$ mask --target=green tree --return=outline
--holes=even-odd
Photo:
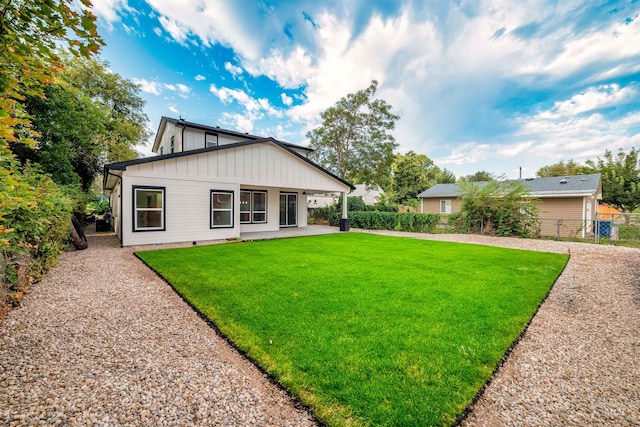
[[[321,165],[343,179],[353,182],[361,182],[371,185],[378,185],[384,189],[389,188],[393,158],[393,151],[398,145],[390,132],[395,128],[395,123],[400,117],[391,112],[392,107],[384,100],[374,98],[379,83],[374,80],[369,87],[343,97],[333,106],[321,113],[322,125],[307,133],[315,160]]]
[[[551,165],[545,166],[539,169],[536,174],[537,176],[542,178],[547,177],[570,176],[592,173],[592,169],[588,166],[581,165],[577,163],[571,159],[567,162],[561,161],[557,163]]]
[[[73,0],[1,0],[0,5],[0,144],[6,147],[8,142],[19,139],[32,144],[35,133],[30,129],[30,122],[22,103],[26,96],[42,96],[44,87],[64,68],[58,51],[63,48],[75,56],[88,57],[98,51],[103,42],[97,32],[94,15],[88,10],[91,4],[89,0],[80,0],[79,3]]]
[[[465,179],[469,182],[483,182],[494,181],[496,180],[494,175],[486,171],[479,171],[471,175],[467,175]]]
[[[455,183],[457,180],[456,175],[451,171],[445,168],[444,168],[440,170],[436,176],[434,184],[438,184]]]
[[[44,97],[30,96],[26,98],[26,110],[31,116],[34,129],[39,132],[37,149],[20,142],[13,142],[10,147],[22,162],[29,160],[39,163],[45,172],[51,174],[55,182],[62,185],[80,184],[83,191],[87,191],[96,177],[101,172],[104,161],[122,161],[138,157],[134,148],[147,138],[147,118],[143,111],[144,101],[139,95],[139,88],[131,82],[114,73],[109,72],[105,63],[91,60],[72,60],[56,82],[46,88]]]
[[[615,155],[610,151],[606,149],[604,158],[598,158],[597,162],[588,161],[587,165],[602,174],[602,179],[603,201],[625,212],[632,212],[640,206],[640,165],[638,156],[639,152],[633,147],[629,153],[625,153],[622,149]]]
[[[144,112],[145,100],[141,97],[139,86],[108,69],[108,63],[96,60],[89,60],[77,58],[70,58],[64,71],[61,76],[61,80],[81,95],[91,100],[96,107],[103,111],[102,124],[104,129],[98,138],[103,150],[104,156],[108,162],[131,160],[139,155],[134,148],[144,143],[149,136],[147,128],[148,118]]]
[[[418,194],[432,186],[436,180],[440,171],[430,158],[423,154],[417,154],[413,151],[409,151],[404,155],[400,153],[396,153],[393,165],[393,174],[392,189],[397,203],[403,204],[413,199],[416,199]]]
[[[12,143],[12,149],[23,162],[24,153],[32,150],[28,157],[39,163],[44,171],[50,174],[55,182],[61,185],[80,184],[83,191],[87,191],[102,167],[101,155],[102,147],[98,137],[104,133],[104,112],[87,97],[82,96],[78,92],[53,83],[45,91],[45,97],[27,97],[26,109],[32,118],[32,126],[39,132],[37,149],[31,149],[27,146],[20,147],[21,143]]]
[[[463,180],[459,183],[461,204],[460,218],[461,224],[460,228],[466,231],[490,233],[500,236],[512,236],[531,237],[539,231],[539,222],[537,218],[537,201],[531,197],[525,186],[517,181],[508,181],[504,182],[494,181],[479,183]]]

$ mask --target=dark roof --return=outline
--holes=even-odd
[[[590,195],[600,190],[601,174],[588,174],[582,175],[560,177],[538,178],[531,178],[519,180],[512,180],[523,183],[532,196],[575,196]],[[461,193],[458,184],[437,184],[417,195],[419,198],[442,197],[456,197]],[[488,182],[477,182],[476,185],[486,185]]]
[[[104,166],[103,183],[103,188],[107,188],[107,181],[111,171],[115,171],[119,170],[124,171],[128,166],[149,163],[182,157],[196,155],[204,153],[223,150],[262,143],[272,143],[276,145],[316,168],[348,186],[353,190],[356,188],[353,185],[344,180],[310,160],[293,149],[291,145],[277,140],[271,137],[256,139],[235,143],[181,152],[135,159],[127,161],[111,163]]]
[[[212,133],[221,134],[244,138],[248,140],[253,140],[264,139],[265,137],[240,132],[222,128],[218,126],[213,126],[205,125],[180,119],[171,118],[171,117],[162,116],[160,122],[159,128],[156,134],[156,139],[153,146],[154,150],[158,144],[157,136],[161,134],[160,131],[164,123],[167,122],[172,124],[201,130]],[[306,147],[281,141],[281,143],[293,148],[305,150],[310,152],[314,151],[313,149]]]

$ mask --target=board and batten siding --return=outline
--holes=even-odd
[[[270,143],[262,143],[192,155],[136,165],[128,166],[126,173],[130,176],[156,177],[162,179],[182,179],[187,180],[212,179],[218,182],[239,183],[245,186],[263,186],[296,189],[303,189],[307,191],[330,192],[338,192],[349,191],[349,187],[312,166],[303,160],[275,145]]]
[[[181,151],[186,151],[205,148],[205,133],[213,134],[217,134],[218,138],[218,146],[226,145],[246,141],[249,139],[238,136],[234,136],[225,134],[218,134],[214,131],[206,132],[202,130],[190,128],[186,127],[184,131],[184,141],[182,142]],[[176,130],[182,134],[182,127],[177,126],[173,126]],[[172,126],[168,126],[167,129],[171,127]]]

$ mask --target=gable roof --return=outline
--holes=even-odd
[[[153,152],[157,152],[160,144],[160,137],[163,133],[163,129],[168,122],[174,125],[187,127],[217,134],[223,134],[243,138],[249,141],[265,139],[265,137],[235,131],[222,128],[218,126],[211,126],[187,121],[182,119],[178,119],[162,116],[160,122],[154,141],[152,149]],[[314,150],[310,148],[286,142],[280,141],[283,144],[293,148],[309,152],[313,152]]]
[[[601,174],[588,174],[583,175],[541,178],[529,178],[521,180],[511,180],[505,182],[511,182],[515,181],[520,182],[527,188],[532,196],[543,197],[568,197],[589,196],[596,193],[598,198],[601,198]],[[419,198],[443,197],[457,197],[461,194],[458,184],[436,184],[418,195]],[[484,186],[489,182],[476,182],[475,185]]]
[[[167,160],[175,158],[191,156],[209,152],[226,150],[246,146],[258,144],[271,143],[300,159],[315,168],[348,186],[352,190],[356,189],[353,185],[315,163],[293,149],[290,144],[267,137],[235,143],[180,152],[135,159],[127,161],[111,163],[104,166],[103,181],[103,189],[112,190],[121,175],[113,171],[124,171],[130,166]]]

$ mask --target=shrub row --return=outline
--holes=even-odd
[[[368,211],[366,212],[350,212],[349,215],[351,227],[357,228],[379,230],[389,230],[413,232],[421,232],[432,233],[440,221],[440,215],[436,214],[383,212]],[[331,225],[337,226],[341,217],[340,213],[334,212],[328,218]]]
[[[71,200],[50,178],[35,167],[29,165],[19,168],[12,154],[0,145],[0,314],[18,301],[27,287],[34,281],[39,279],[55,262],[58,256],[68,241],[71,212]]]

